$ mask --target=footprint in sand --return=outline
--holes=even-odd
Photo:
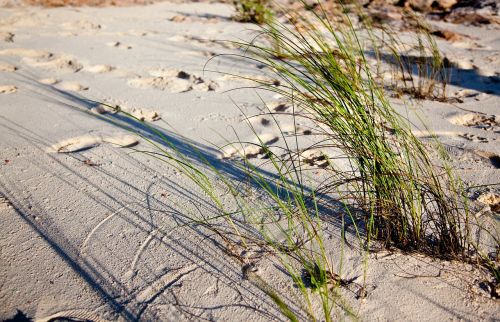
[[[52,54],[48,52],[33,49],[17,48],[10,48],[6,49],[0,50],[0,55],[11,56],[16,56],[24,58],[47,58],[51,56]]]
[[[458,136],[473,142],[486,143],[488,143],[489,142],[487,138],[468,133],[462,133],[464,134],[459,134]]]
[[[286,123],[284,124],[280,124],[279,129],[283,134],[288,135],[313,135],[311,128],[305,128],[299,124]],[[247,120],[249,120],[252,126],[259,126],[268,127],[272,125],[276,125],[272,119],[267,117],[264,115],[260,115],[258,116],[251,117]],[[277,125],[275,129],[278,129]]]
[[[139,142],[134,136],[128,135],[112,135],[108,136],[96,135],[85,135],[83,136],[75,137],[68,139],[63,140],[55,144],[50,147],[49,152],[67,153],[76,152],[92,148],[97,146],[103,143],[109,143],[115,146],[122,147],[130,147],[135,145]]]
[[[52,70],[56,70],[62,72],[76,72],[80,71],[83,67],[77,60],[69,56],[65,55],[50,55],[49,57],[29,58],[24,58],[23,61],[29,65],[33,67],[44,69]]]
[[[130,114],[141,121],[146,121],[151,122],[156,121],[162,119],[158,112],[152,110],[140,108],[133,108],[122,106],[117,105],[114,107],[110,105],[101,104],[92,108],[91,111],[96,114],[106,114],[110,113],[113,114],[121,110],[125,112]]]
[[[99,145],[102,141],[101,136],[88,135],[87,136],[83,136],[66,139],[55,144],[51,147],[51,151],[53,151],[61,153],[65,153],[76,152],[88,149]]]
[[[17,87],[12,85],[0,85],[0,94],[11,94],[17,92]]]
[[[320,150],[315,149],[311,149],[309,150],[303,151],[300,155],[300,159],[305,163],[311,166],[316,166],[320,168],[325,168],[330,164],[329,160],[329,156],[327,154]]]
[[[11,64],[5,63],[1,63],[0,61],[0,72],[15,72],[18,68],[15,66]]]
[[[128,81],[128,85],[132,87],[141,89],[152,88],[163,90],[168,90],[173,93],[179,93],[186,92],[192,90],[192,84],[188,80],[171,78],[159,77],[155,77],[151,78],[139,78],[133,79]]]
[[[230,146],[223,149],[222,154],[222,159],[239,158],[256,158],[259,154],[263,153],[263,149],[260,145],[254,144],[248,144],[241,146],[237,143],[233,146]]]
[[[114,41],[116,42],[108,42],[107,44],[108,46],[116,48],[125,50],[129,50],[133,48],[131,45],[126,45],[118,41]]]
[[[153,88],[163,90],[168,90],[173,93],[180,93],[189,91],[193,89],[200,91],[214,91],[218,86],[218,84],[212,81],[206,81],[200,77],[181,70],[176,70],[161,69],[150,71],[149,74],[154,77],[133,79],[128,81],[129,86],[142,89],[147,88]]]
[[[169,80],[173,80],[179,82],[179,80],[184,80],[188,82],[192,88],[201,91],[210,91],[214,90],[219,86],[215,82],[211,81],[206,81],[197,75],[191,74],[181,70],[171,69],[158,69],[149,71],[149,74],[157,78],[161,78]]]
[[[474,113],[467,113],[469,114],[464,114],[451,117],[449,121],[453,124],[471,127],[475,127],[485,129],[491,129],[494,127],[500,126],[500,120],[499,116],[495,115],[489,115]]]
[[[92,65],[94,66],[89,66],[84,68],[83,70],[87,72],[98,74],[111,72],[111,71],[115,70],[115,67],[108,65]]]
[[[146,121],[151,122],[156,121],[161,119],[161,117],[156,111],[144,109],[137,108],[133,108],[127,111],[126,111],[136,118],[142,121]]]
[[[79,92],[77,91],[84,91],[89,89],[89,87],[82,85],[79,83],[71,81],[63,81],[55,84],[58,89],[64,90],[71,91]]]
[[[265,133],[254,139],[252,143],[244,143],[242,144],[236,143],[226,147],[222,151],[222,159],[237,158],[255,158],[261,156],[264,152],[264,147],[277,142],[279,139],[279,137],[275,135],[269,133]]]
[[[13,33],[4,31],[0,31],[0,40],[4,42],[14,42],[14,37],[15,35]]]

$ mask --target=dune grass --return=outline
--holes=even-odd
[[[354,226],[361,249],[367,252],[373,240],[382,241],[385,245],[445,258],[467,258],[471,249],[469,217],[460,182],[443,160],[436,163],[431,160],[428,148],[412,134],[409,123],[393,109],[367,60],[363,38],[346,13],[344,19],[348,24],[336,23],[314,12],[308,17],[294,13],[284,13],[287,22],[268,21],[262,26],[258,37],[250,42],[239,42],[245,52],[235,56],[265,66],[279,82],[256,80],[256,88],[281,94],[293,107],[291,114],[294,120],[303,118],[314,124],[321,138],[310,147],[288,144],[290,137],[280,128],[284,144],[279,153],[254,131],[259,151],[273,175],[269,175],[242,153],[242,159],[232,163],[245,176],[243,182],[228,177],[221,168],[206,160],[201,152],[193,147],[190,153],[183,153],[159,131],[146,124],[157,140],[143,136],[153,149],[142,152],[175,168],[198,187],[215,210],[213,214],[192,214],[192,225],[201,226],[217,235],[225,251],[242,269],[243,275],[272,299],[284,316],[293,321],[306,319],[330,321],[345,315],[356,318],[356,312],[342,295],[341,289],[350,283],[341,275],[342,258],[331,258],[328,247],[344,248],[343,240],[337,245],[327,245],[323,236],[324,219],[344,220],[346,216]],[[256,248],[271,255],[281,263],[302,297],[295,303],[290,303],[284,295],[252,270],[253,259],[242,254]],[[308,176],[308,167],[301,154],[312,147],[316,149],[333,149],[343,155],[338,159],[328,158],[320,176]],[[238,150],[247,144],[241,141],[227,144]],[[195,164],[189,155],[195,153],[202,164]],[[358,297],[366,296],[364,285],[360,285]],[[299,135],[296,131],[292,135],[292,140]],[[439,150],[437,143],[430,148]],[[275,112],[268,111],[274,120]]]
[[[272,71],[270,77],[280,80],[271,82],[256,81],[258,88],[281,94],[294,105],[293,118],[303,118],[314,121],[324,136],[313,146],[317,149],[324,147],[339,149],[350,163],[348,169],[329,160],[327,170],[330,181],[324,181],[318,192],[334,195],[337,200],[362,211],[361,225],[366,229],[366,246],[374,239],[384,242],[387,247],[396,247],[405,251],[416,251],[440,258],[455,259],[479,263],[491,272],[497,288],[500,281],[498,261],[488,255],[480,241],[472,241],[471,231],[484,233],[494,242],[498,243],[499,237],[495,229],[478,223],[475,217],[470,216],[467,198],[460,178],[454,175],[448,162],[449,157],[437,139],[424,143],[412,134],[409,122],[392,108],[383,84],[376,77],[380,61],[375,69],[368,62],[365,52],[375,45],[374,31],[369,24],[353,25],[348,14],[341,19],[330,20],[326,12],[319,11],[308,17],[292,12],[285,13],[286,23],[274,21],[263,26],[258,37],[249,43],[240,43],[247,53],[239,57],[256,62]],[[412,16],[419,29],[415,32],[417,61],[409,61],[402,57],[399,38],[394,38],[384,45],[390,48],[401,71],[412,83],[403,85],[407,93],[419,98],[446,99],[446,86],[449,76],[442,56],[427,27],[417,18]],[[375,56],[380,60],[380,52],[375,49]],[[299,163],[292,163],[292,167],[301,167]],[[417,68],[417,77],[411,76]]]
[[[376,238],[396,247],[453,257],[462,255],[468,247],[467,216],[463,217],[462,194],[455,179],[449,171],[441,171],[431,161],[426,148],[411,132],[408,122],[393,110],[383,90],[375,79],[365,57],[364,46],[354,26],[338,24],[313,13],[312,21],[304,16],[288,15],[288,24],[273,22],[263,26],[260,36],[280,43],[279,53],[271,46],[256,41],[242,45],[247,46],[248,58],[268,67],[280,82],[280,86],[260,81],[258,87],[281,94],[303,111],[300,116],[311,119],[322,127],[325,138],[323,144],[341,150],[350,163],[350,169],[341,169],[331,162],[327,169],[332,179],[325,185],[333,192],[340,192],[337,198],[364,211],[369,238]]]

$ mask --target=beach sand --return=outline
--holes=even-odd
[[[193,212],[209,214],[213,211],[204,201],[201,190],[172,167],[135,151],[149,148],[146,139],[131,135],[127,128],[148,132],[140,122],[127,120],[114,112],[114,105],[161,130],[170,141],[183,151],[186,143],[195,145],[209,161],[222,162],[220,169],[229,178],[241,180],[245,175],[229,161],[242,153],[254,158],[261,154],[250,146],[227,148],[221,153],[212,146],[234,139],[234,128],[243,142],[255,139],[245,119],[262,111],[262,99],[278,112],[289,108],[275,94],[239,88],[250,85],[246,81],[211,71],[216,70],[265,80],[268,75],[256,64],[221,58],[204,65],[214,55],[237,52],[232,44],[218,40],[251,39],[257,27],[232,21],[233,7],[219,3],[184,3],[158,2],[148,6],[47,8],[20,6],[0,9],[0,319],[9,319],[18,313],[42,322],[59,317],[100,321],[198,321],[256,321],[285,320],[272,300],[242,272],[242,264],[226,254],[211,231],[195,226],[182,226]],[[431,21],[434,26],[468,36],[460,41],[437,40],[441,49],[456,68],[454,80],[447,91],[461,102],[414,101],[409,108],[404,99],[392,99],[398,112],[415,111],[435,133],[451,155],[453,167],[467,184],[478,186],[500,182],[500,29],[499,25],[477,26]],[[473,265],[392,251],[370,253],[367,267],[363,263],[366,254],[355,247],[344,246],[342,276],[361,284],[366,269],[367,298],[357,298],[358,289],[345,290],[345,297],[362,321],[499,321],[499,301],[492,298],[487,284],[488,272]],[[256,274],[276,288],[302,321],[308,319],[297,303],[298,290],[275,257],[255,252]],[[470,198],[484,201],[476,206],[498,220],[490,209],[498,204],[498,186],[474,188]],[[264,141],[280,143],[279,131],[267,116],[250,119]],[[326,228],[331,255],[339,259],[340,230],[333,224]],[[424,140],[428,132],[415,126],[415,133]],[[282,128],[294,130],[292,121],[283,119]],[[321,166],[309,154],[312,166]],[[418,124],[418,117],[409,113],[411,120]]]

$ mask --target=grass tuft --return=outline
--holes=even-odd
[[[233,4],[236,10],[236,14],[233,18],[237,21],[242,22],[246,22],[259,24],[263,24],[269,22],[273,17],[272,11],[269,6],[269,0],[234,0]]]
[[[413,38],[410,42],[402,40],[395,31],[387,27],[382,27],[382,40],[379,36],[378,43],[381,44],[381,50],[387,53],[385,60],[393,63],[394,67],[393,88],[403,94],[408,94],[418,99],[434,99],[444,101],[447,99],[447,85],[451,78],[451,72],[431,33],[431,27],[412,11],[405,11],[404,18],[411,27]]]
[[[427,148],[412,133],[408,122],[395,112],[388,100],[383,88],[378,84],[367,61],[361,37],[346,14],[347,25],[336,23],[315,13],[310,17],[285,13],[286,23],[274,21],[262,27],[260,40],[240,44],[246,46],[249,58],[269,68],[280,82],[279,86],[260,81],[258,87],[284,95],[301,112],[296,115],[314,121],[322,130],[323,138],[320,146],[334,147],[343,153],[350,165],[346,168],[329,161],[327,168],[331,180],[322,187],[321,191],[336,194],[336,198],[363,211],[368,237],[382,240],[388,245],[407,250],[416,250],[446,257],[460,257],[468,248],[468,237],[467,218],[464,214],[460,186],[449,170],[443,171],[431,161]],[[269,45],[269,39],[280,44],[278,53],[275,45]]]

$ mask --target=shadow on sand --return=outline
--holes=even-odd
[[[191,318],[201,318],[203,312],[216,311],[233,306],[272,320],[281,320],[279,310],[259,309],[259,307],[271,308],[276,306],[258,287],[242,283],[241,264],[228,256],[219,256],[227,251],[227,247],[216,234],[202,226],[192,224],[192,218],[184,212],[188,208],[195,212],[216,215],[216,209],[195,191],[163,176],[158,176],[159,170],[133,155],[115,152],[128,176],[138,180],[125,180],[112,171],[98,165],[84,167],[92,172],[91,176],[71,166],[72,163],[82,164],[90,151],[62,155],[46,153],[46,147],[54,143],[29,129],[4,117],[0,117],[0,126],[33,148],[40,157],[29,159],[30,167],[38,168],[40,172],[50,175],[64,189],[76,194],[82,193],[82,185],[93,191],[83,193],[82,200],[98,205],[111,213],[95,225],[93,230],[87,233],[83,243],[67,236],[67,232],[61,230],[56,214],[34,200],[22,199],[23,190],[14,177],[4,176],[0,181],[0,191],[9,201],[21,219],[32,228],[85,283],[98,295],[108,308],[108,314],[114,318],[118,316],[128,321],[153,320],[158,318],[149,308],[153,301],[164,301],[175,304],[175,308]],[[201,307],[185,304],[170,290],[176,279],[158,288],[148,296],[146,301],[137,301],[139,294],[164,278],[168,271],[158,272],[150,268],[131,269],[131,275],[143,280],[132,290],[109,266],[102,254],[93,255],[91,247],[87,247],[100,232],[96,230],[105,228],[112,221],[120,227],[131,227],[145,239],[141,250],[134,256],[139,259],[152,241],[160,245],[165,252],[175,253],[185,264],[196,263],[197,269],[213,277],[241,295],[243,300],[236,303]],[[121,114],[97,115],[89,112],[97,103],[80,96],[38,83],[28,79],[27,84],[39,87],[40,92],[32,93],[43,100],[61,107],[74,110],[118,128],[145,136],[168,149],[170,144],[197,166],[205,168],[207,162],[231,180],[242,181],[247,180],[247,174],[241,166],[231,161],[218,159],[216,149],[189,140],[159,127],[152,128],[137,120]],[[335,214],[342,212],[340,203],[332,199],[323,206],[322,212],[331,214],[332,221],[336,226],[340,236],[341,220]],[[165,200],[157,191],[164,191],[178,200],[185,200],[189,204],[185,209]],[[284,298],[298,317],[307,318],[301,308],[290,298]],[[238,228],[250,235],[259,233],[241,221]],[[271,185],[277,178],[275,174],[262,170],[261,175],[268,178]],[[120,250],[114,250],[117,254],[112,256],[125,260]],[[184,227],[171,234],[172,227]],[[158,256],[156,265],[161,265],[162,256]],[[159,136],[157,131],[168,140],[168,144]],[[143,179],[149,176],[147,182],[146,186]],[[45,218],[41,222],[34,218]]]

